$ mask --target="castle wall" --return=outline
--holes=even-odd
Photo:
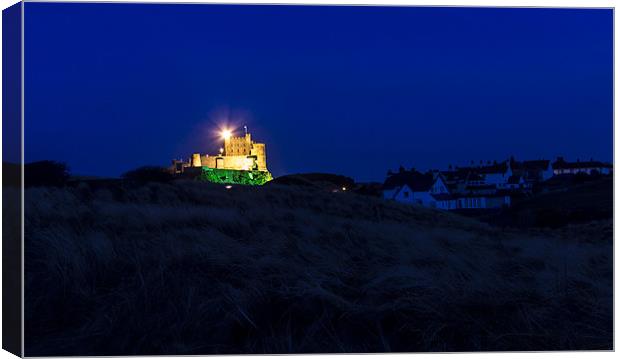
[[[266,157],[265,144],[259,143],[254,143],[252,149],[251,154],[256,156],[257,160],[258,170],[262,171],[266,171],[267,170],[266,161]]]
[[[243,170],[252,170],[254,163],[254,159],[244,155],[234,156],[215,156],[203,155],[199,157],[193,156],[192,161],[193,167],[198,167],[202,166],[212,168],[228,169]]]
[[[252,170],[254,160],[244,155],[242,156],[223,156],[224,162],[223,160],[224,169],[247,170]]]
[[[216,158],[215,156],[203,155],[201,158],[202,165],[207,167],[214,168],[215,168],[216,164]]]

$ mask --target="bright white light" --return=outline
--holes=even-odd
[[[226,185],[225,187],[227,190],[232,188],[232,186],[230,185]]]
[[[232,132],[230,130],[226,129],[223,129],[221,133],[222,138],[225,140],[229,139],[232,135]]]
[[[342,191],[346,191],[346,187],[342,187]]]

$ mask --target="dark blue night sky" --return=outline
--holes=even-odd
[[[25,153],[27,162],[45,159],[65,161],[76,174],[117,176],[127,170],[146,164],[168,165],[173,157],[187,157],[193,152],[215,153],[220,145],[212,133],[225,119],[240,126],[247,124],[255,139],[267,144],[268,165],[274,175],[320,171],[347,175],[359,180],[383,180],[387,170],[401,165],[425,169],[490,159],[556,157],[613,160],[613,76],[612,39],[613,15],[611,10],[540,9],[324,7],[26,3],[25,24],[26,77],[25,82]]]

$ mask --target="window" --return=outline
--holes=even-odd
[[[408,191],[404,191],[403,194],[404,197],[407,198],[409,197],[409,192]]]

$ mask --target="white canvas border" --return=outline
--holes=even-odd
[[[286,1],[268,0],[221,0],[213,1],[183,0],[161,0],[139,1],[115,0],[98,1],[66,0],[61,1],[51,0],[50,2],[103,2],[126,3],[130,2],[151,3],[208,3],[231,4],[288,4],[311,5],[371,5],[394,6],[467,6],[490,7],[572,7],[595,8],[616,8],[616,1],[604,0],[481,0],[474,1],[462,0],[427,0],[423,1],[413,0],[390,0],[384,1],[374,0],[339,0],[335,1],[325,0],[290,0]],[[386,358],[400,358],[407,357],[424,359],[428,358],[481,357],[492,358],[498,356],[509,359],[528,358],[585,358],[586,356],[605,357],[615,356],[615,352],[555,352],[515,353],[481,352],[462,354],[432,354],[428,353],[420,354],[348,354],[302,355],[306,357],[319,357],[325,359],[332,359],[345,356],[349,358],[359,358],[379,355]],[[619,130],[615,125],[615,106],[619,95],[614,91],[614,160],[617,156],[619,150],[615,145],[615,139]],[[618,199],[615,195],[619,187],[620,183],[617,176],[614,176],[614,208],[615,210]],[[0,7],[4,9],[16,3],[14,0],[0,0]],[[614,23],[614,69],[617,49],[615,45],[618,34],[618,30]],[[248,355],[244,358],[254,358],[276,357],[280,355]],[[0,351],[0,359],[13,358],[13,355],[5,351]],[[141,356],[141,358],[178,358],[178,356]],[[620,215],[614,210],[614,223],[618,223]],[[614,278],[618,278],[618,272],[614,260]],[[618,342],[618,333],[614,331],[614,344]],[[618,253],[618,246],[614,246],[614,259]],[[614,90],[618,74],[614,71]],[[618,297],[614,297],[614,309],[617,307]],[[231,356],[209,356],[209,358],[225,358]],[[614,330],[616,321],[617,314],[614,310]],[[0,39],[2,29],[0,16]],[[2,55],[0,46],[0,64]],[[0,86],[0,98],[3,91]],[[2,174],[0,170],[0,183],[2,179]],[[0,145],[0,156],[3,149]],[[3,192],[0,186],[0,197]],[[3,78],[0,73],[0,83]],[[614,225],[614,240],[616,233]],[[0,299],[2,288],[0,284]],[[24,90],[22,85],[22,97]],[[2,332],[0,326],[0,338]],[[2,108],[0,103],[0,114]],[[22,147],[24,142],[22,136]],[[40,0],[32,0],[28,2]]]

